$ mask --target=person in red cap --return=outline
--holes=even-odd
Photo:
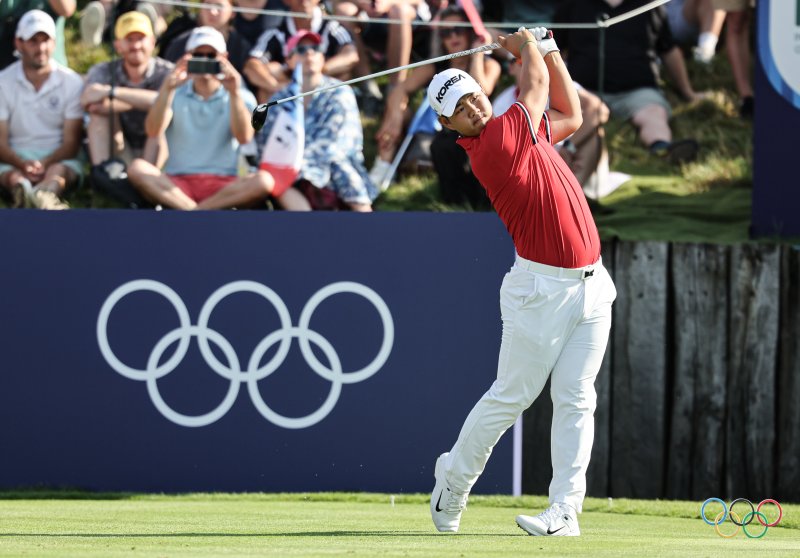
[[[552,35],[545,28],[521,29],[512,35],[499,37],[500,45],[521,61],[518,101],[501,116],[494,119],[491,103],[475,80],[462,70],[450,69],[435,75],[428,88],[428,98],[442,125],[461,134],[457,142],[467,151],[474,172],[513,239],[517,255],[499,290],[503,329],[496,380],[470,412],[451,451],[439,455],[434,468],[435,485],[430,500],[431,517],[438,531],[457,532],[467,498],[501,436],[538,397],[549,378],[553,405],[551,458],[553,473],[550,489],[550,508],[536,516],[517,515],[517,525],[533,536],[579,536],[577,515],[582,509],[594,431],[593,416],[596,404],[594,383],[606,350],[616,289],[602,262],[599,236],[580,184],[553,146],[576,131],[582,122],[579,98]],[[544,110],[549,96],[550,110]]]
[[[293,210],[328,209],[347,209],[360,212],[370,212],[378,192],[366,170],[363,153],[363,130],[354,92],[351,87],[344,85],[305,97],[303,102],[303,143],[302,160],[298,172],[291,182],[276,178],[272,194],[284,209]],[[288,64],[293,71],[300,65],[302,74],[301,92],[330,87],[340,82],[322,73],[325,60],[321,48],[320,37],[313,33],[301,32],[287,40],[286,51]],[[274,129],[281,130],[278,121],[279,110],[269,111],[263,128],[256,138],[263,155],[275,154],[275,146],[270,144]],[[294,83],[275,94],[271,100],[275,101],[298,93]]]
[[[318,35],[325,59],[322,71],[325,75],[339,79],[348,79],[352,70],[358,62],[358,53],[350,33],[336,20],[324,18],[318,0],[283,0],[291,13],[304,13],[307,17],[286,15],[278,26],[264,31],[250,52],[251,59],[258,63],[245,66],[245,77],[260,89],[257,97],[259,102],[263,102],[289,83],[290,75],[287,65],[288,40],[293,37],[310,33]]]

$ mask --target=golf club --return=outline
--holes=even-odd
[[[285,98],[260,104],[254,109],[251,120],[251,124],[256,131],[260,130],[264,126],[269,108],[276,105],[301,98],[310,95],[333,89],[341,86],[348,85],[394,73],[404,70],[448,60],[462,56],[466,56],[499,48],[501,44],[494,42],[482,46],[421,61],[356,78]]]

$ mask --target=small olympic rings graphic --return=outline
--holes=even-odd
[[[96,331],[99,348],[107,363],[119,374],[129,379],[146,382],[148,393],[154,405],[165,418],[177,424],[188,427],[208,426],[223,417],[233,406],[242,383],[246,383],[252,402],[262,416],[275,425],[289,429],[307,428],[323,420],[336,405],[343,385],[364,381],[380,370],[386,362],[393,346],[394,325],[391,313],[384,300],[373,290],[357,282],[336,282],[322,288],[311,296],[301,312],[297,326],[293,326],[288,308],[278,294],[263,284],[252,281],[235,281],[224,285],[211,294],[200,311],[196,325],[191,324],[189,312],[181,297],[171,288],[155,280],[140,279],[128,282],[115,289],[107,298],[100,309]],[[379,315],[383,328],[383,341],[374,359],[360,370],[344,372],[338,353],[325,337],[309,328],[313,313],[324,300],[339,293],[356,293],[372,303]],[[149,355],[145,369],[132,368],[121,361],[112,350],[108,338],[108,320],[115,305],[124,297],[139,291],[150,291],[161,295],[175,308],[180,326],[168,332],[156,343]],[[302,355],[312,371],[332,384],[327,398],[317,410],[303,417],[287,417],[276,412],[267,405],[260,393],[258,383],[277,370],[285,360],[293,338],[297,338]],[[192,416],[181,414],[170,407],[160,394],[157,381],[176,369],[187,353],[192,336],[196,338],[201,354],[210,368],[231,383],[221,403],[208,413]],[[225,337],[208,326],[212,312],[226,296],[243,292],[253,293],[261,296],[273,305],[280,321],[280,328],[265,336],[255,347],[244,370],[232,345]],[[269,361],[262,365],[260,361],[275,343],[279,346]],[[317,346],[328,361],[327,366],[318,359],[311,347],[311,343]],[[162,363],[161,359],[168,348],[178,342],[173,355]],[[227,364],[220,361],[211,349],[210,342],[220,350]]]
[[[764,499],[756,506],[749,500],[745,498],[735,498],[728,507],[722,499],[712,497],[707,499],[701,506],[701,516],[704,522],[715,527],[716,534],[725,538],[732,538],[742,530],[748,538],[760,538],[764,536],[769,528],[778,525],[782,518],[783,512],[781,505],[775,499]],[[706,514],[706,507],[711,503],[719,504],[722,508],[713,521],[709,520]],[[774,521],[770,522],[765,514],[761,511],[764,506],[770,504],[776,506],[778,514]],[[722,533],[720,526],[729,518],[736,527],[732,533]],[[752,523],[756,518],[763,528],[760,533],[755,534],[748,530],[748,526]],[[733,510],[736,505],[744,505],[749,506],[750,510],[742,516]]]

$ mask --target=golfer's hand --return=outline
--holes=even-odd
[[[528,30],[524,28],[520,28],[517,32],[507,36],[499,35],[498,40],[501,46],[516,58],[520,58],[521,54],[520,50],[527,41],[531,41],[531,44],[536,45],[536,40],[533,34]]]
[[[537,27],[532,30],[537,43],[536,42],[537,48],[542,56],[543,57],[552,52],[559,52],[560,50],[557,46],[551,31],[544,27]]]

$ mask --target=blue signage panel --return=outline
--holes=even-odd
[[[787,237],[800,236],[800,219],[797,212],[800,207],[800,179],[798,175],[796,130],[800,129],[800,2],[761,1],[757,3],[757,52],[755,68],[755,92],[756,104],[754,132],[754,181],[752,211],[752,232],[754,236],[774,236]]]
[[[501,279],[513,260],[513,246],[495,214],[385,214],[249,212],[15,211],[0,212],[4,253],[0,263],[0,397],[0,488],[39,485],[134,491],[353,491],[426,492],[432,489],[434,459],[454,443],[466,414],[494,380],[501,330],[498,296]],[[486,493],[512,492],[512,439],[510,431],[502,440],[474,491]]]

